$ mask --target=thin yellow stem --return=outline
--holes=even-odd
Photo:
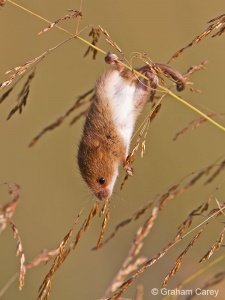
[[[194,111],[203,117],[208,121],[212,123],[214,125],[220,129],[225,132],[225,128],[221,125],[212,119],[204,113],[195,107],[191,105],[191,104],[187,102],[183,99],[179,97],[175,94],[171,92],[171,91],[164,87],[159,85],[158,87],[162,90],[163,90],[171,96]]]

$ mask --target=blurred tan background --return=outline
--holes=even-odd
[[[20,87],[16,87],[9,97],[0,105],[0,132],[1,144],[0,167],[0,184],[7,181],[15,182],[21,186],[21,200],[13,218],[18,228],[23,244],[26,260],[30,261],[43,249],[55,249],[72,225],[84,203],[89,201],[77,227],[77,231],[93,205],[94,200],[80,176],[76,161],[77,146],[81,135],[83,120],[70,127],[68,118],[59,128],[47,133],[33,148],[28,148],[29,141],[43,128],[64,113],[73,103],[76,97],[91,88],[99,75],[109,67],[104,62],[104,56],[99,53],[95,62],[90,55],[83,59],[87,46],[77,40],[72,40],[53,52],[39,64],[31,88],[28,102],[21,115],[17,113],[7,122],[6,119],[11,109],[15,106]],[[175,142],[172,141],[174,135],[198,115],[172,98],[165,98],[161,111],[150,127],[148,136],[146,154],[142,160],[137,154],[135,165],[135,176],[126,183],[123,191],[118,190],[125,173],[122,170],[112,199],[110,221],[106,232],[106,236],[112,231],[116,224],[127,218],[154,196],[181,178],[193,171],[209,165],[224,154],[225,133],[209,123],[203,125],[197,130],[188,132]],[[186,45],[207,27],[207,21],[224,13],[224,0],[209,2],[192,0],[186,1],[127,1],[87,1],[83,0],[83,17],[80,28],[90,24],[99,25],[106,29],[128,58],[134,52],[145,52],[155,62],[166,63],[176,51]],[[50,299],[97,299],[101,297],[121,265],[131,244],[135,232],[147,217],[148,213],[116,236],[107,246],[96,252],[90,251],[97,243],[102,220],[96,218],[91,227],[83,236],[76,250],[56,273]],[[6,71],[36,57],[65,39],[69,36],[55,28],[39,37],[37,33],[49,25],[45,22],[9,3],[0,9],[0,42],[1,46],[0,65],[0,82],[7,80]],[[200,94],[192,93],[187,89],[181,95],[197,107],[207,112],[224,112],[225,91],[224,87],[225,45],[225,35],[213,39],[209,37],[186,51],[170,65],[184,73],[190,66],[209,60],[206,71],[200,71],[191,78],[195,88],[202,90]],[[177,227],[193,209],[206,200],[218,182],[204,187],[199,185],[187,194],[168,204],[158,219],[144,246],[142,254],[150,258],[166,246],[176,233]],[[123,296],[129,298],[134,298],[137,283],[144,283],[144,299],[159,299],[163,297],[151,296],[151,289],[160,287],[164,278],[173,266],[174,261],[190,240],[189,238],[177,245],[163,258],[145,272]],[[179,273],[169,281],[168,288],[172,288],[202,267],[198,265],[198,261],[208,250],[215,241],[223,227],[217,220],[204,234],[201,241],[186,257]],[[7,227],[0,237],[0,289],[19,268],[19,260],[15,257],[16,245],[11,229]],[[17,3],[51,21],[55,21],[66,14],[69,8],[78,9],[81,2],[72,0],[60,1],[38,1],[18,0]],[[1,299],[36,299],[39,286],[50,268],[51,262],[47,266],[40,265],[27,273],[23,290],[19,292],[17,280]],[[199,286],[216,272],[224,271],[224,262],[207,271],[204,275],[189,284],[187,288],[194,288]],[[0,205],[5,204],[9,199],[5,185],[0,187]],[[76,20],[71,20],[60,25],[75,33]],[[114,50],[102,39],[98,45],[105,51]],[[214,288],[220,288],[220,293],[217,299],[223,299],[222,283]],[[223,187],[217,195],[219,201],[223,202]],[[88,40],[89,28],[80,35]],[[222,117],[219,121],[225,127],[225,122]],[[150,110],[146,107],[143,117]],[[223,250],[219,250],[217,255],[221,255]],[[204,297],[197,299],[212,299]]]

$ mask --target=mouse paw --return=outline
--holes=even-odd
[[[156,89],[158,87],[159,81],[158,76],[152,72],[148,71],[147,71],[145,75],[150,79],[150,84],[151,88]]]
[[[106,63],[111,65],[115,65],[118,71],[121,72],[124,70],[124,66],[119,62],[123,61],[119,59],[117,55],[110,52],[109,51],[105,57],[105,61]]]
[[[115,65],[117,63],[118,57],[117,55],[110,52],[109,51],[105,57],[105,62],[108,64]]]

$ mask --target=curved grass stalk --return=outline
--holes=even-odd
[[[168,89],[160,85],[157,87],[169,95],[197,113],[198,114],[203,117],[212,124],[221,130],[225,132],[225,127],[224,127],[218,123],[201,111],[195,107],[173,93]],[[83,38],[79,36],[79,32],[75,35],[60,26],[56,25],[55,27],[60,30],[64,32],[86,44],[101,53],[105,55],[106,53],[105,51],[94,45],[89,42]],[[41,16],[22,6],[18,4],[11,0],[7,1],[13,5],[14,5],[32,15],[50,24],[52,23],[52,22]],[[148,80],[148,78],[142,74],[134,70],[134,71],[137,75],[142,77]],[[122,62],[119,62],[127,68],[133,71],[132,67]]]

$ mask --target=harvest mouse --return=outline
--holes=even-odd
[[[157,75],[153,74],[148,65],[136,70],[150,79],[150,81],[142,78],[130,70],[124,67],[116,55],[109,52],[105,58],[106,62],[116,67],[107,71],[97,80],[95,87],[95,97],[90,107],[84,126],[82,138],[80,142],[78,153],[78,163],[81,174],[83,178],[96,197],[101,200],[105,200],[112,195],[113,190],[118,174],[118,170],[121,163],[125,166],[126,158],[128,154],[130,143],[136,120],[141,111],[148,99],[150,91],[150,86],[156,88],[158,79]],[[160,64],[153,64],[164,72],[170,75],[177,83],[177,90],[182,90],[186,83],[182,75],[168,66]]]

